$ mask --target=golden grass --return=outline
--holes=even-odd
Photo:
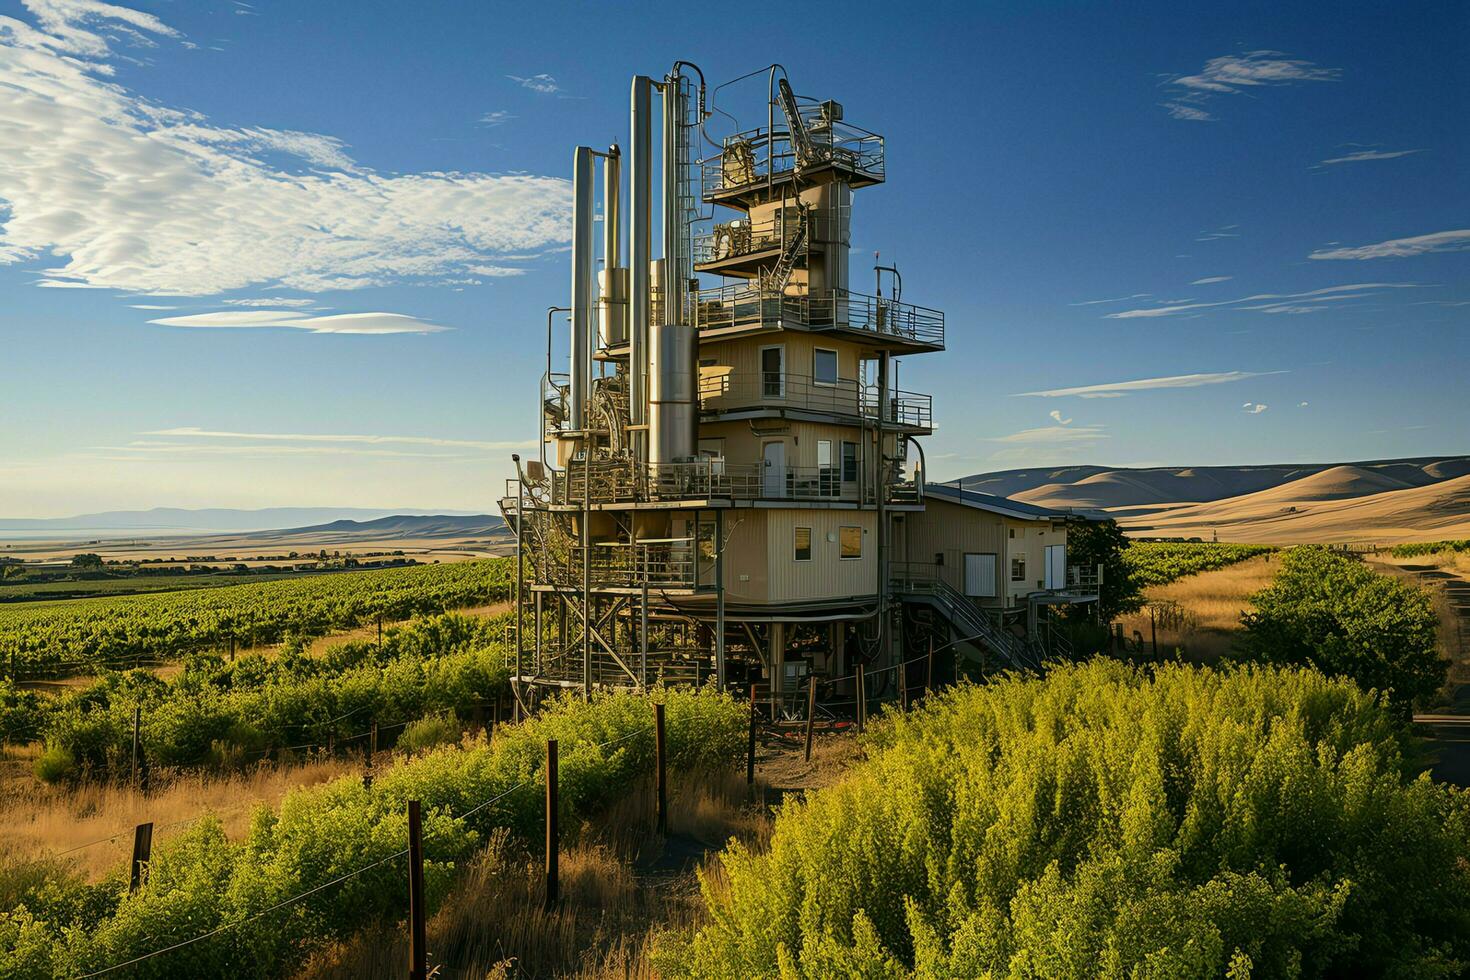
[[[10,779],[0,792],[0,823],[6,830],[0,841],[0,866],[59,855],[93,879],[125,862],[130,851],[134,827],[141,822],[154,822],[156,842],[206,814],[218,815],[228,835],[239,836],[247,829],[251,812],[257,803],[276,804],[292,788],[320,783],[363,768],[362,758],[320,758],[294,765],[271,765],[232,775],[197,773],[179,775],[146,793],[120,783],[84,782],[75,786],[48,786],[32,780]],[[6,750],[6,761],[12,766],[23,764],[34,749]]]
[[[1178,649],[1191,661],[1213,663],[1228,653],[1241,629],[1240,620],[1243,613],[1253,611],[1249,596],[1271,584],[1280,559],[1264,555],[1220,569],[1204,572],[1145,590],[1145,598],[1152,603],[1176,603],[1184,610],[1187,621],[1181,628],[1159,628],[1157,632],[1160,656]],[[1152,649],[1152,634],[1149,614],[1146,610],[1121,618],[1126,636],[1141,637],[1148,650]]]

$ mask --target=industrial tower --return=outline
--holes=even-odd
[[[524,558],[517,600],[517,686],[622,687],[667,683],[758,684],[777,704],[794,693],[805,674],[836,678],[860,662],[872,669],[894,664],[915,622],[896,593],[894,546],[903,518],[924,513],[922,454],[915,439],[932,431],[931,398],[896,388],[894,357],[944,350],[944,314],[903,302],[896,269],[872,268],[871,294],[855,288],[849,254],[855,192],[885,181],[884,138],[845,122],[841,103],[799,98],[779,65],[742,78],[767,90],[757,125],[743,127],[691,63],[679,62],[661,79],[633,78],[629,148],[575,149],[571,305],[548,313],[547,372],[541,383],[542,449],[538,460],[520,461],[500,505]],[[558,313],[569,313],[569,370],[554,371],[552,333]],[[593,233],[599,201],[603,228]]]

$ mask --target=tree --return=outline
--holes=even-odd
[[[104,567],[104,561],[100,556],[94,553],[76,554],[70,562],[70,567],[78,569],[99,569]]]
[[[1087,569],[1102,567],[1103,579],[1100,592],[1099,617],[1103,623],[1110,622],[1120,615],[1136,611],[1144,605],[1141,589],[1123,555],[1130,542],[1113,519],[1077,523],[1069,526],[1067,538],[1068,563]]]
[[[1273,584],[1251,598],[1256,610],[1241,617],[1246,630],[1241,646],[1247,657],[1271,663],[1310,665],[1330,675],[1348,677],[1363,687],[1385,693],[1403,715],[1435,695],[1445,683],[1449,663],[1438,655],[1438,618],[1427,590],[1377,574],[1356,559],[1315,547],[1300,547],[1286,553]]]

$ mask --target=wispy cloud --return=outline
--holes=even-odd
[[[1150,307],[1105,314],[1106,318],[1124,319],[1169,317],[1212,308],[1233,307],[1271,312],[1281,312],[1279,300],[1308,299],[1315,303],[1353,299],[1371,295],[1380,290],[1400,288],[1418,288],[1420,283],[1390,283],[1378,282],[1349,284],[1290,294],[1258,294],[1229,300]],[[1258,306],[1246,306],[1252,303],[1262,304]]]
[[[1307,81],[1336,81],[1340,76],[1340,70],[1320,67],[1308,61],[1289,58],[1279,51],[1259,50],[1237,55],[1228,55],[1210,59],[1198,73],[1169,76],[1163,84],[1169,96],[1163,105],[1172,118],[1189,121],[1210,121],[1216,118],[1204,107],[1217,96],[1240,94],[1268,86],[1282,86]]]
[[[1200,243],[1218,240],[1240,237],[1237,224],[1229,224],[1214,230],[1201,232],[1195,241]]]
[[[479,122],[484,125],[491,127],[497,126],[518,118],[513,114],[504,110],[496,110],[487,113],[480,117]]]
[[[1355,260],[1410,257],[1435,252],[1449,252],[1470,249],[1470,228],[1436,233],[1407,238],[1395,239],[1369,245],[1318,250],[1311,253],[1308,258],[1316,260]]]
[[[424,322],[414,317],[402,314],[379,312],[310,316],[299,311],[279,310],[232,310],[161,318],[148,322],[173,327],[227,329],[252,328],[291,328],[322,334],[356,334],[373,335],[438,333],[450,328]]]
[[[1228,383],[1256,377],[1287,373],[1286,371],[1256,372],[1231,371],[1225,372],[1178,375],[1020,393],[1016,397],[1057,397],[1074,396],[1086,398],[1099,398],[1120,397],[1138,391],[1177,388],[1189,388]]]
[[[1318,166],[1336,165],[1346,163],[1393,159],[1427,151],[1423,148],[1391,151],[1374,149],[1367,149],[1351,152],[1342,156],[1325,159],[1319,162]]]
[[[1231,280],[1233,276],[1211,276],[1198,279],[1191,282],[1190,285],[1202,285],[1219,283]]]
[[[1099,299],[1070,303],[1069,306],[1083,306],[1127,302],[1136,299],[1148,298],[1151,294],[1147,293],[1139,293],[1127,296],[1107,299]]]
[[[1251,402],[1247,402],[1241,407],[1245,413],[1254,415],[1263,413],[1268,410],[1269,405]]]
[[[545,73],[540,73],[529,76],[506,75],[507,78],[516,82],[523,87],[535,92],[543,94],[553,94],[561,92],[562,88],[552,75]]]
[[[394,458],[410,458],[420,460],[462,460],[472,458],[467,454],[400,451],[388,449],[360,449],[337,446],[233,445],[188,444],[146,440],[138,440],[124,446],[104,446],[97,449],[107,452],[137,454],[145,456],[196,457],[241,456],[257,457],[324,456],[356,456]]]
[[[246,440],[258,442],[291,442],[337,444],[403,444],[450,448],[467,448],[489,450],[503,450],[535,447],[535,441],[487,441],[452,439],[438,437],[370,434],[274,433],[247,432],[209,429],[193,426],[183,426],[149,431],[138,433],[145,436],[223,440]]]
[[[1085,443],[1110,438],[1100,425],[1070,427],[1052,426],[1027,429],[1006,436],[992,437],[987,441],[1016,444],[1054,444]]]
[[[1051,410],[1048,415],[1059,425],[1068,425],[1074,420],[1071,418],[1062,418],[1062,412],[1059,410]]]
[[[542,250],[567,241],[570,194],[566,180],[528,175],[448,172],[381,174],[353,163],[343,142],[331,136],[256,126],[221,128],[196,112],[160,105],[114,82],[114,45],[149,45],[179,39],[178,32],[150,14],[100,2],[40,0],[28,4],[35,22],[0,17],[0,132],[26,152],[0,154],[0,191],[9,210],[0,232],[0,265],[59,255],[60,267],[43,270],[48,288],[88,286],[156,295],[212,295],[260,284],[309,292],[441,279],[508,254]]]
[[[219,301],[226,305],[245,307],[297,307],[295,308],[315,306],[317,301],[305,298],[294,298],[269,297],[265,298],[248,298],[224,299]],[[157,307],[161,309],[167,309],[172,307]]]

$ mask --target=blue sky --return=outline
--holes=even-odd
[[[926,443],[934,476],[1057,463],[1202,464],[1357,459],[1470,452],[1470,192],[1470,9],[1463,4],[937,4],[914,9],[859,3],[784,11],[778,30],[734,27],[725,8],[682,8],[677,25],[629,4],[138,2],[115,6],[84,0],[0,0],[0,515],[44,517],[112,507],[320,505],[492,509],[513,450],[534,440],[545,308],[566,300],[570,149],[626,140],[628,79],[689,58],[718,81],[780,60],[800,94],[842,100],[848,120],[887,137],[889,184],[856,195],[853,282],[866,283],[872,250],[904,270],[905,299],[947,312],[949,351],[903,362],[902,386],[933,393],[940,430]],[[745,120],[765,114],[760,85],[726,89],[720,104]]]

